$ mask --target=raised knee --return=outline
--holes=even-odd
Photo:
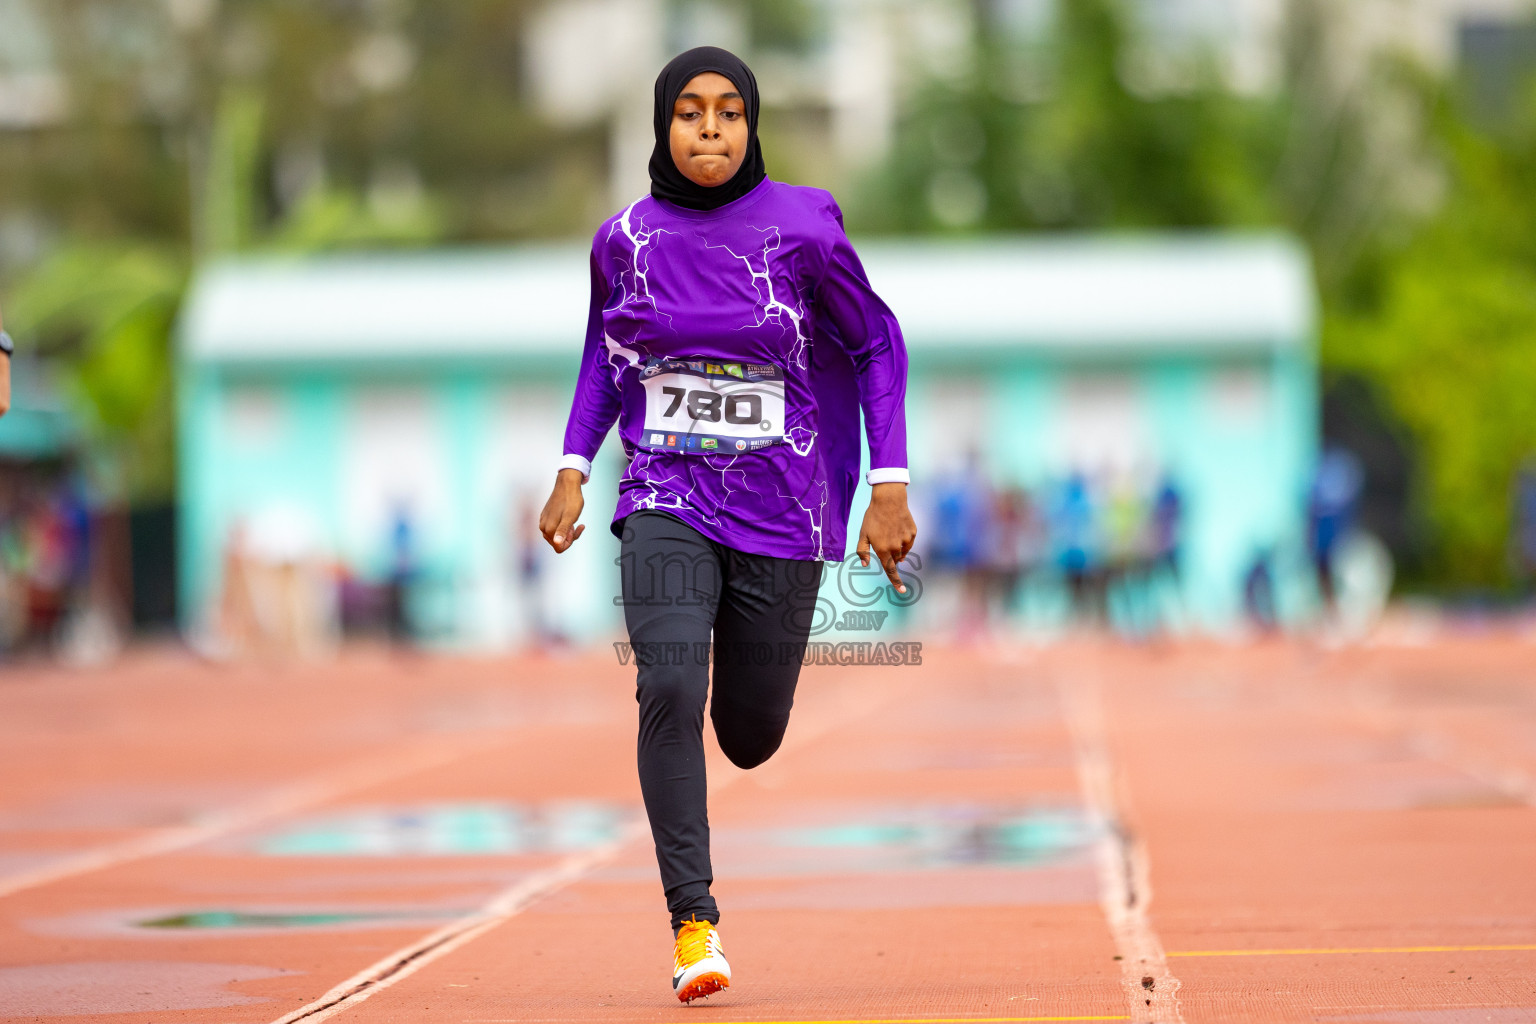
[[[743,769],[750,769],[758,766],[767,761],[777,750],[782,743],[783,729],[773,730],[769,735],[737,736],[727,732],[723,733],[716,723],[716,735],[722,750],[734,765]]]
[[[777,749],[778,744],[774,744],[770,747],[759,746],[751,748],[731,750],[722,748],[733,764],[742,769],[749,769],[757,767],[768,760]]]

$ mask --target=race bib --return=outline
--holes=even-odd
[[[644,427],[639,441],[642,446],[655,450],[695,453],[731,453],[757,450],[784,440],[785,426],[784,376],[782,369],[774,365],[714,362],[705,360],[658,359],[647,363],[639,372],[646,396]]]

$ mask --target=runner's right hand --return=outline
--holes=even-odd
[[[575,525],[585,504],[581,490],[582,473],[575,469],[561,469],[558,474],[550,497],[540,515],[539,528],[542,535],[558,554],[568,549],[585,530],[585,525]]]

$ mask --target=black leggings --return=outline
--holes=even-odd
[[[718,909],[712,896],[703,736],[703,714],[710,683],[709,662],[714,663],[714,691],[709,713],[721,748],[734,764],[749,769],[766,761],[782,743],[815,609],[822,564],[743,553],[710,540],[671,515],[647,510],[629,515],[622,525],[620,560],[624,609],[637,675],[639,778],[674,931],[689,917],[719,923]]]

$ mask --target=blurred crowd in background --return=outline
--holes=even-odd
[[[26,476],[0,468],[0,658],[37,654],[55,656],[76,664],[96,663],[115,654],[124,640],[124,588],[112,576],[114,566],[121,567],[126,551],[111,515],[90,503],[83,480],[77,470],[61,466],[52,474]]]
[[[954,572],[962,582],[956,625],[961,639],[985,635],[1000,623],[1005,628],[1025,610],[1030,588],[1054,587],[1060,612],[1084,626],[1110,626],[1130,636],[1154,634],[1179,625],[1179,549],[1183,500],[1176,481],[1166,474],[1142,480],[1129,473],[1096,478],[1080,471],[1035,488],[993,485],[973,458],[960,470],[935,483],[927,501],[923,527],[928,536],[924,566],[930,577]]]
[[[40,649],[72,627],[164,631],[193,616],[174,607],[176,320],[195,270],[227,255],[577,238],[643,188],[651,76],[674,51],[706,41],[733,47],[756,67],[764,93],[763,145],[775,178],[834,189],[854,236],[1278,228],[1307,246],[1321,303],[1319,357],[1325,445],[1349,453],[1319,467],[1308,539],[1255,554],[1242,585],[1251,622],[1276,623],[1275,562],[1342,558],[1370,578],[1388,556],[1396,589],[1461,607],[1498,608],[1529,598],[1536,556],[1536,162],[1536,5],[1517,0],[457,0],[0,0],[0,287],[22,377],[52,377],[76,429],[67,450],[41,451],[17,441],[36,395],[20,387],[0,433],[0,650]],[[947,484],[932,499],[935,522],[971,529],[928,528],[935,571],[957,573],[981,619],[1030,608],[1031,579],[1053,576],[1075,615],[1140,635],[1176,624],[1181,496],[1175,474],[1128,481],[1069,475],[1022,490],[1010,484],[965,497]],[[400,595],[423,571],[396,565],[339,585],[335,616],[405,631]],[[76,473],[35,484],[36,465],[76,457]],[[295,585],[254,570],[248,590],[286,592]],[[84,523],[119,523],[107,557]],[[236,594],[220,612],[229,622],[257,621]],[[534,588],[548,573],[531,559],[518,577]],[[229,540],[236,576],[245,541]],[[1347,543],[1366,533],[1382,550]]]
[[[441,640],[454,626],[433,615],[434,593],[455,585],[420,556],[420,526],[409,499],[394,502],[384,535],[376,539],[384,571],[370,574],[335,554],[310,518],[291,507],[273,506],[248,519],[238,519],[225,538],[218,588],[208,608],[200,610],[190,639],[199,652],[216,660],[313,658],[331,653],[345,640],[380,640],[401,653]],[[537,529],[538,507],[514,499],[506,519],[508,559],[499,569],[507,589],[519,597],[496,632],[527,649],[554,653],[569,644],[543,592],[553,556]]]
[[[930,539],[924,549],[925,584],[956,583],[946,612],[954,636],[962,642],[1056,633],[1064,629],[1107,630],[1133,641],[1186,633],[1194,626],[1186,605],[1183,542],[1187,503],[1174,473],[1091,473],[1075,471],[1035,487],[997,486],[971,458],[962,469],[940,480],[922,500]],[[1385,545],[1360,520],[1364,476],[1359,458],[1341,448],[1324,452],[1306,498],[1305,535],[1254,550],[1241,579],[1242,632],[1260,636],[1276,632],[1289,620],[1340,638],[1358,636],[1378,618],[1390,594],[1395,568]],[[1305,565],[1306,592],[1289,598],[1281,593],[1283,564]]]

